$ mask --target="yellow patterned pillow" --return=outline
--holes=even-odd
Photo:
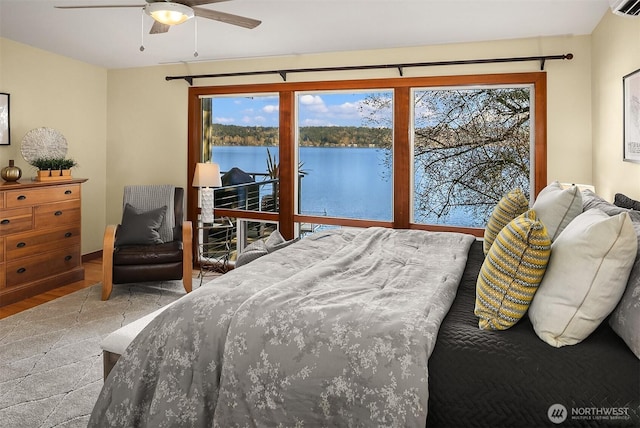
[[[494,209],[489,219],[484,232],[483,250],[486,257],[496,237],[507,224],[516,217],[529,209],[529,202],[521,189],[518,188],[511,191],[501,199]]]
[[[476,291],[475,315],[479,317],[479,325],[480,329],[505,330],[517,323],[525,314],[544,275],[551,252],[551,242],[546,229],[533,210],[529,210],[514,219],[500,231],[489,251],[482,266],[477,280]]]

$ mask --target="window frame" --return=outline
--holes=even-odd
[[[547,93],[546,72],[531,72],[527,73],[481,74],[451,76],[407,77],[400,78],[277,83],[190,87],[188,95],[188,135],[187,176],[190,182],[201,155],[202,133],[202,121],[200,105],[200,97],[220,95],[279,93],[279,105],[280,213],[260,213],[237,210],[216,210],[219,215],[275,222],[279,223],[280,231],[286,239],[294,238],[295,223],[316,223],[353,227],[379,226],[402,229],[415,229],[437,231],[453,231],[482,236],[484,228],[466,228],[438,225],[415,224],[411,222],[412,197],[412,159],[410,133],[412,126],[411,92],[414,87],[434,87],[488,85],[531,84],[534,89],[534,106],[535,122],[531,128],[535,139],[534,154],[534,192],[536,196],[545,186],[547,179],[547,136],[546,103]],[[297,146],[295,138],[296,127],[295,92],[346,90],[376,90],[381,89],[392,89],[394,100],[393,123],[393,220],[389,222],[313,216],[296,214],[295,201],[297,166]],[[187,219],[193,221],[198,217],[197,198],[197,189],[187,186]]]

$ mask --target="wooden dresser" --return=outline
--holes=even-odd
[[[84,270],[81,260],[81,184],[87,179],[74,179],[60,182],[41,182],[7,183],[0,185],[0,307],[63,285],[84,279]]]

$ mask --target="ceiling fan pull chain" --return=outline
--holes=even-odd
[[[145,50],[144,43],[144,13],[145,15],[144,9],[142,9],[141,16],[141,44],[139,49],[141,53],[142,52]]]
[[[194,18],[194,57],[198,57],[198,43],[197,34],[198,36],[197,24],[198,20]]]

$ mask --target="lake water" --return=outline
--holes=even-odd
[[[388,221],[392,221],[393,204],[392,195],[392,181],[390,168],[386,163],[385,150],[373,148],[334,148],[300,147],[299,154],[302,170],[308,172],[301,180],[300,209],[303,214]],[[256,146],[216,146],[213,151],[213,161],[219,164],[222,172],[237,167],[248,173],[267,173],[267,148]],[[473,221],[466,212],[453,212],[445,219],[433,219],[433,223],[466,226],[471,226]],[[273,146],[270,150],[272,156],[277,154],[277,148]]]

